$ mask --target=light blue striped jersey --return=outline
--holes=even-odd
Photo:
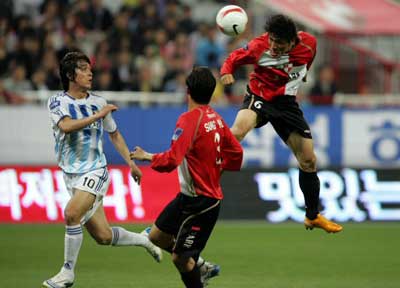
[[[107,103],[105,99],[99,96],[89,93],[87,97],[83,99],[76,99],[72,97],[65,92],[61,92],[49,98],[48,103],[48,108],[52,124],[53,133],[55,140],[55,151],[59,167],[66,173],[85,173],[106,166],[106,159],[103,150],[102,135],[103,137],[103,129],[108,132],[116,132],[117,126],[110,112],[106,117],[95,122],[78,131],[65,134],[58,126],[59,121],[66,117],[73,119],[80,119],[91,116],[97,111],[101,110]]]

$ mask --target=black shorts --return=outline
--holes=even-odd
[[[261,97],[253,93],[248,88],[241,109],[250,109],[258,114],[256,129],[263,126],[270,122],[273,127],[282,140],[286,143],[290,134],[295,131],[302,136],[302,137],[312,139],[312,136],[310,128],[294,96],[285,95],[279,96],[270,101],[267,101]]]
[[[179,193],[176,198],[171,201],[160,214],[156,220],[155,224],[161,231],[175,236],[176,242],[173,248],[173,252],[180,255],[197,259],[206,244],[218,218],[220,207],[220,200],[202,196],[194,197],[190,197],[183,194]]]

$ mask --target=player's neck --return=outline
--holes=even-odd
[[[195,109],[199,107],[206,106],[206,104],[201,104],[197,103],[194,101],[189,97],[188,102],[188,111],[194,110]]]
[[[88,91],[86,90],[77,88],[72,86],[72,87],[70,86],[67,92],[70,96],[76,99],[82,99],[87,97],[88,93]]]

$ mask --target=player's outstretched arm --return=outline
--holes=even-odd
[[[80,119],[71,119],[70,117],[66,117],[59,121],[58,125],[61,130],[65,133],[69,133],[80,130],[104,117],[110,112],[114,111],[118,109],[116,105],[108,104],[102,108],[99,112],[92,115],[91,116]]]
[[[137,146],[136,146],[134,150],[135,151],[130,152],[130,158],[142,161],[152,161],[153,155],[152,153],[149,153],[142,149],[141,147]]]
[[[142,177],[142,173],[141,171],[135,163],[131,159],[129,150],[123,137],[121,133],[117,130],[116,131],[109,134],[110,136],[111,141],[116,149],[123,158],[125,161],[129,166],[131,170],[131,174],[134,180],[135,180],[139,185]]]

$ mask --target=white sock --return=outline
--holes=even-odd
[[[199,256],[197,261],[196,264],[197,267],[201,267],[205,262],[205,260],[200,256]]]
[[[121,227],[112,227],[112,241],[111,245],[116,246],[139,246],[146,247],[151,243],[146,236],[143,235],[138,233],[131,232]]]
[[[66,231],[64,245],[64,264],[63,269],[71,270],[73,271],[78,257],[83,238],[82,228],[80,224],[72,226],[66,226]]]

